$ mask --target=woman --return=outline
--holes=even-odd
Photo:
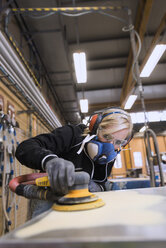
[[[91,179],[89,185],[89,189],[91,192],[96,191],[103,191],[110,190],[110,186],[107,178],[110,174],[117,154],[121,151],[121,147],[123,147],[128,143],[131,138],[133,124],[132,124],[130,115],[124,110],[114,107],[116,108],[109,108],[91,117],[88,128],[82,124],[76,126],[72,125],[68,125],[55,129],[53,132],[39,135],[22,142],[18,147],[16,151],[16,158],[23,164],[33,169],[36,169],[42,171],[46,171],[48,174],[51,187],[54,192],[59,195],[63,195],[67,193],[69,187],[73,185],[75,172],[80,171],[84,171],[88,173]]]

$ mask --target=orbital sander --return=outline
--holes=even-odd
[[[47,173],[35,173],[23,175],[15,178],[10,181],[9,186],[10,189],[17,194],[25,197],[29,199],[36,199],[52,201],[54,203],[52,207],[53,210],[62,211],[78,211],[92,209],[102,207],[104,203],[98,196],[88,191],[88,186],[90,178],[88,173],[84,172],[75,172],[74,184],[71,188],[70,186],[67,195],[59,196],[55,195],[51,190],[49,181]]]

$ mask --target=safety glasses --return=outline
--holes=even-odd
[[[103,134],[101,131],[100,135],[106,142],[110,142],[113,143],[114,147],[115,145],[118,146],[125,146],[127,144],[127,140],[121,139],[117,139],[110,134]]]

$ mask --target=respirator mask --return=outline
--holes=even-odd
[[[98,163],[99,164],[105,164],[110,162],[114,160],[120,151],[115,151],[114,145],[112,143],[108,143],[100,142],[96,139],[95,140],[91,140],[87,145],[87,150],[90,157],[93,161]]]

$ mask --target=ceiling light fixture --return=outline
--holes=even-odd
[[[86,62],[86,54],[83,52],[76,52],[78,53],[73,53],[74,64],[75,70],[76,75],[77,83],[86,83],[87,81],[87,77]]]
[[[157,45],[156,45],[151,54],[142,71],[141,72],[140,77],[149,77],[156,65],[165,51],[166,49],[166,44],[159,44]]]
[[[124,107],[124,109],[131,109],[131,108],[136,100],[137,99],[137,95],[130,95],[128,98],[128,99]]]
[[[82,113],[88,113],[88,99],[80,99],[80,108]]]

